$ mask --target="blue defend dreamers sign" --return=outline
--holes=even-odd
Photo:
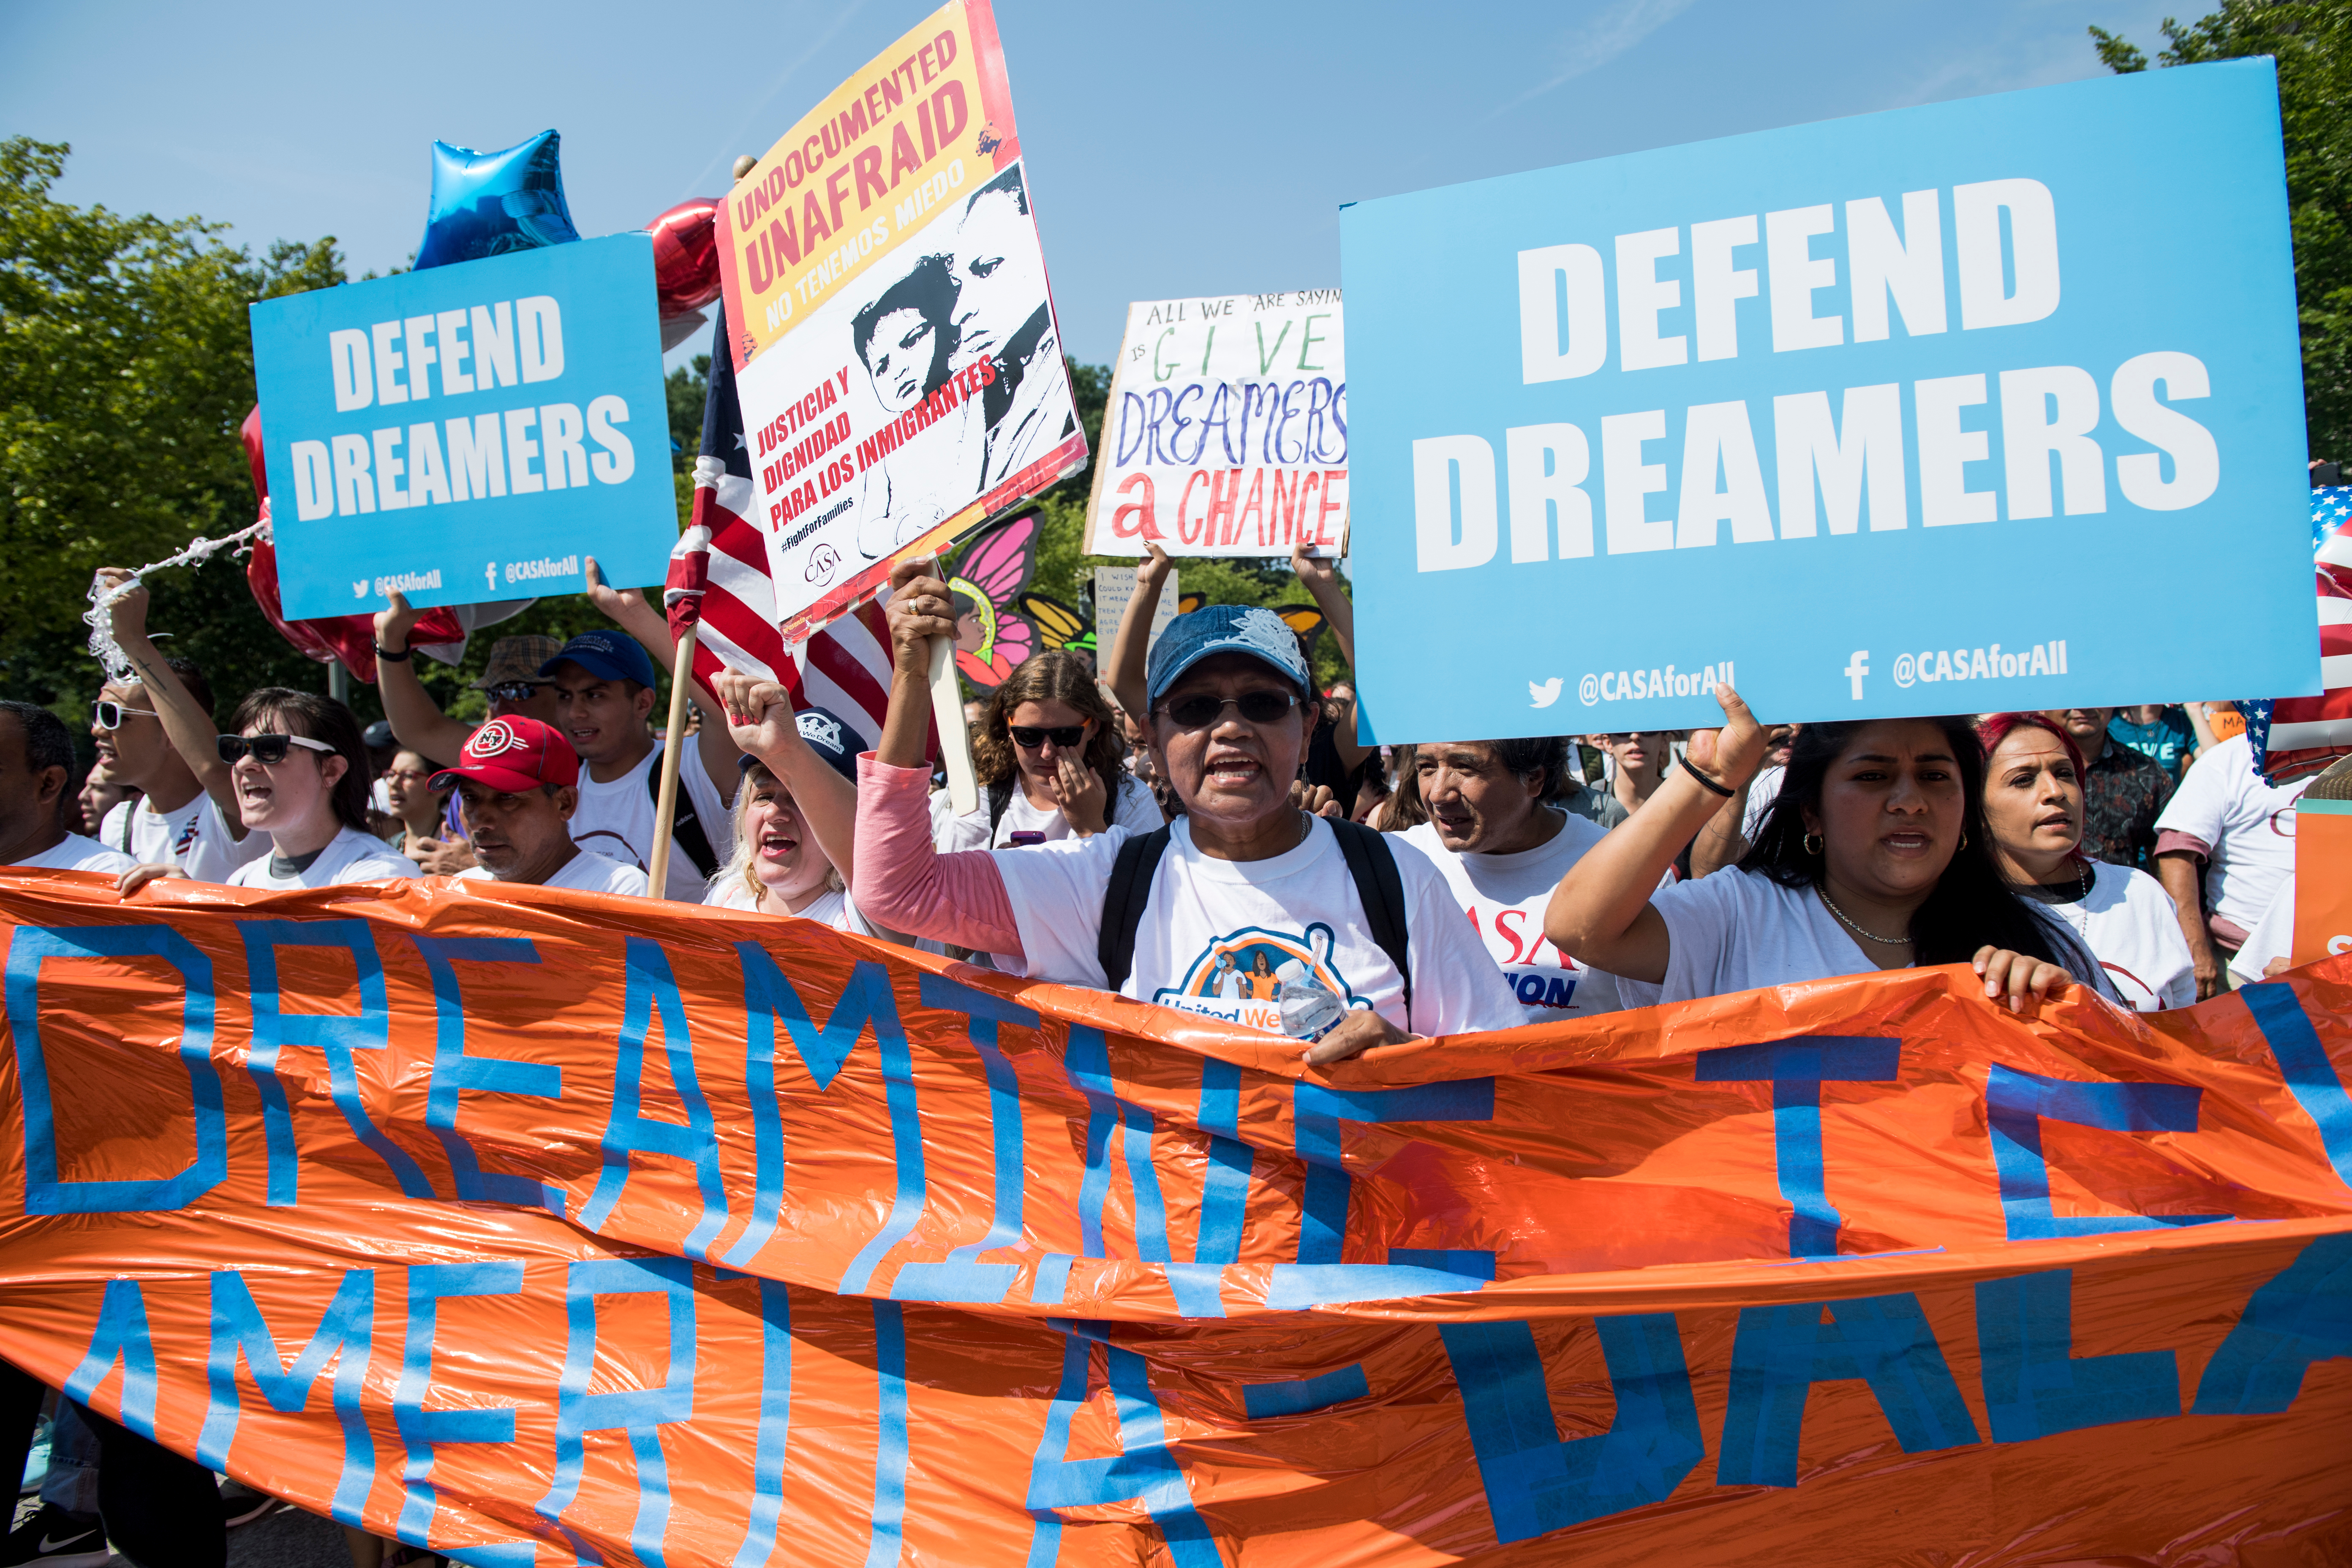
[[[662,582],[677,528],[650,236],[628,234],[527,251],[260,302],[250,312],[284,613],[292,620],[379,610],[393,589],[423,606],[581,592],[586,556],[594,555],[606,581],[624,587]]]
[[[2267,59],[2147,72],[1733,138],[1366,202],[1342,212],[1360,668],[1369,732],[1391,742],[1702,726],[1721,721],[1710,684],[1727,674],[1761,718],[1800,721],[2318,691],[2300,360],[2275,80]]]

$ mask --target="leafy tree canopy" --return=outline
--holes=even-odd
[[[2300,318],[2308,438],[2313,457],[2352,458],[2352,6],[2340,0],[2226,0],[2221,8],[2186,26],[2168,17],[2160,26],[2167,43],[2156,58],[2160,68],[2265,55],[2276,59]],[[2146,53],[2117,34],[2095,26],[2088,29],[2101,61],[2121,75],[2147,69]]]

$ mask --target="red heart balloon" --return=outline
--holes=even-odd
[[[321,663],[339,658],[353,678],[367,685],[376,682],[373,617],[368,614],[289,622],[283,615],[274,543],[268,530],[254,541],[247,565],[247,587],[265,616],[295,649]],[[270,510],[258,405],[247,416],[240,431],[259,501],[258,519],[267,522]],[[447,608],[437,607],[427,612],[410,634],[411,647],[462,643],[467,634]]]
[[[659,316],[670,318],[698,310],[719,298],[721,289],[716,222],[719,198],[697,197],[678,204],[655,218],[646,227],[653,237]]]

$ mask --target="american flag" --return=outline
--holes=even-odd
[[[674,634],[699,620],[695,671],[707,683],[723,668],[782,682],[797,708],[820,707],[861,731],[868,747],[878,742],[885,716],[892,660],[886,618],[877,603],[865,603],[794,649],[784,643],[777,629],[777,609],[764,540],[754,523],[753,481],[722,303],[714,331],[702,439],[694,471],[696,489],[690,522],[672,553],[664,599]]]
[[[2319,771],[2336,758],[2352,753],[2352,485],[2314,489],[2312,500],[2316,597],[2323,691],[2320,695],[2242,704],[2257,771],[2275,784]]]

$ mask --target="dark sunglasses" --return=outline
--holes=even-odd
[[[217,735],[218,752],[223,763],[233,764],[247,755],[265,766],[278,765],[286,760],[290,745],[323,753],[334,753],[335,747],[309,738],[280,733],[264,733],[249,737],[226,734]]]
[[[1009,726],[1009,732],[1015,745],[1024,750],[1038,750],[1049,737],[1055,746],[1066,750],[1077,747],[1086,736],[1086,725],[1047,727]]]
[[[1280,720],[1299,704],[1300,699],[1292,692],[1263,689],[1224,698],[1205,694],[1192,695],[1166,703],[1163,710],[1179,727],[1188,730],[1202,729],[1217,721],[1227,706],[1235,708],[1243,720],[1255,724],[1266,724]]]
[[[488,696],[492,700],[514,702],[528,701],[534,696],[541,683],[526,680],[517,680],[496,684],[486,689]]]
[[[152,710],[132,710],[114,700],[100,700],[93,702],[93,715],[95,722],[101,728],[110,731],[119,730],[125,716],[160,716]]]

